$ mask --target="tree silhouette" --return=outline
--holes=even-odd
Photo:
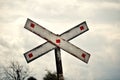
[[[49,71],[47,71],[47,73],[43,79],[44,80],[57,80],[57,76],[56,73],[52,73]]]
[[[29,77],[28,80],[37,80],[37,79],[33,77]]]
[[[15,61],[11,61],[9,66],[5,67],[4,66],[2,72],[3,70],[2,75],[2,76],[1,80],[25,80],[29,75],[29,69],[26,67],[20,64],[16,61],[15,63]]]

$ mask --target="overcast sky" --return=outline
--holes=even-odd
[[[35,60],[28,64],[27,63],[23,55],[26,51],[28,51],[37,46],[46,41],[31,32],[23,28],[27,19],[28,18],[29,18],[48,29],[57,34],[60,34],[69,29],[84,21],[86,21],[89,28],[89,31],[86,32],[70,41],[73,44],[81,48],[91,54],[91,56],[88,64],[85,63],[66,52],[62,50],[61,50],[63,69],[65,80],[120,80],[120,26],[120,0],[0,0],[0,64],[4,65],[11,60],[18,60],[20,63],[28,65],[31,70],[32,70],[34,75],[32,75],[38,79],[38,80],[42,80],[42,79],[46,73],[45,69],[46,70],[50,70],[51,72],[55,72],[56,70],[54,51],[54,50]]]

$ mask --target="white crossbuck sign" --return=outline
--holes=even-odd
[[[91,55],[78,47],[74,45],[69,42],[67,42],[74,38],[83,33],[89,30],[87,26],[86,22],[84,22],[80,24],[79,24],[71,29],[65,32],[60,35],[57,35],[48,30],[40,25],[29,19],[27,19],[27,21],[25,25],[25,28],[41,37],[45,39],[46,40],[48,41],[44,43],[29,51],[25,53],[24,54],[25,58],[28,63],[39,57],[52,50],[56,48],[57,47],[59,47],[65,51],[76,57],[86,63],[88,63],[90,56]]]

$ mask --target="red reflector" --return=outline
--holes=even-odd
[[[60,39],[56,39],[56,43],[60,43]]]
[[[35,26],[35,24],[31,23],[30,25],[33,29]]]
[[[31,53],[27,55],[29,56],[27,57],[32,58],[33,56],[33,54]]]
[[[84,58],[87,56],[83,53],[81,56]]]
[[[84,26],[82,26],[81,25],[80,30],[84,30]]]

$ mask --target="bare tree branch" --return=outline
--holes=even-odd
[[[24,80],[28,77],[30,73],[29,74],[29,69],[25,66],[22,65],[17,62],[13,61],[11,61],[9,66],[7,67],[3,67],[4,75],[4,77],[2,78],[0,78],[0,80]]]

